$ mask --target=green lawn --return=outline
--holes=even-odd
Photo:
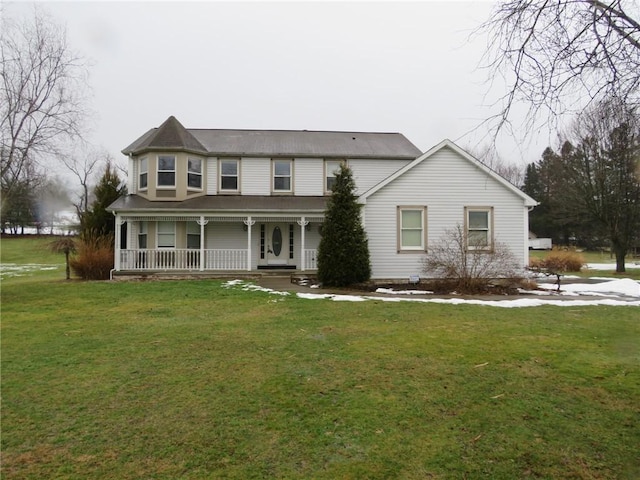
[[[220,281],[96,282],[62,281],[63,269],[55,275],[5,279],[2,283],[2,478],[129,479],[275,478],[310,479],[476,479],[550,478],[597,479],[640,479],[640,327],[638,307],[543,307],[519,309],[410,303],[314,301],[224,287]]]

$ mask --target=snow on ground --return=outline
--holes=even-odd
[[[586,263],[586,269],[591,270],[610,270],[615,271],[616,267],[616,262],[612,263]],[[640,268],[640,262],[635,262],[631,263],[626,261],[625,266],[626,269],[635,269]]]
[[[379,296],[363,295],[350,295],[326,293],[321,294],[301,292],[296,294],[298,298],[313,300],[328,299],[334,301],[378,301],[393,302],[408,301],[424,303],[483,305],[505,308],[514,308],[531,307],[547,305],[576,307],[581,306],[603,305],[612,306],[640,306],[640,282],[630,279],[608,279],[598,283],[577,283],[561,285],[561,293],[553,292],[557,287],[554,283],[541,284],[542,291],[521,291],[522,298],[509,297],[502,300],[485,300],[474,298],[430,298],[431,292],[406,290],[402,291],[395,291],[391,289],[377,289]],[[266,292],[272,294],[287,295],[289,292],[281,292],[239,280],[232,280],[224,284],[225,288],[239,287],[245,290]],[[589,297],[582,300],[579,296]],[[421,294],[421,298],[415,297]]]
[[[37,271],[54,270],[61,268],[60,265],[32,264],[20,264],[4,263],[0,265],[0,278],[15,277],[25,276]]]
[[[571,283],[561,284],[561,290],[560,294],[569,295],[584,295],[597,296],[604,295],[617,297],[621,296],[640,298],[640,283],[631,279],[623,279],[615,280],[608,279],[599,283]],[[550,290],[556,290],[557,284],[540,283],[539,288]]]

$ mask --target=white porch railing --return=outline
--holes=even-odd
[[[200,270],[200,249],[170,249],[164,250],[142,249],[122,249],[120,253],[120,270]],[[247,249],[206,249],[204,253],[204,270],[247,270]]]
[[[128,271],[145,270],[200,270],[200,249],[168,249],[164,250],[144,249],[121,249],[120,254],[120,270]],[[247,271],[247,249],[204,249],[204,259],[203,270],[234,270]],[[304,249],[304,270],[317,270],[317,249]]]
[[[317,249],[304,249],[304,270],[317,270]]]
[[[247,249],[211,249],[209,250],[205,250],[205,264],[204,268],[210,270],[247,270]]]

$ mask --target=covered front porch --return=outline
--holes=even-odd
[[[116,225],[120,234],[115,246],[114,272],[128,273],[182,272],[186,274],[201,272],[219,273],[232,272],[251,272],[281,270],[313,273],[317,268],[317,250],[323,217],[318,215],[208,215],[134,214],[116,213]]]

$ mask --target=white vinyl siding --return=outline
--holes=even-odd
[[[319,196],[323,195],[323,188],[322,184],[323,180],[323,160],[319,158],[296,158],[294,161],[295,165],[294,174],[294,178],[295,194],[303,196]]]
[[[214,157],[207,159],[205,173],[206,171],[206,195],[215,195],[217,192],[217,166],[218,160]]]
[[[397,223],[397,207],[405,205],[428,205],[428,245],[432,245],[444,235],[446,230],[465,225],[465,207],[478,205],[492,208],[493,224],[493,240],[505,243],[523,266],[527,265],[526,246],[527,237],[523,233],[527,220],[527,210],[521,197],[449,148],[443,148],[412,168],[368,198],[364,210],[372,267],[372,278],[396,278],[403,279],[415,274],[423,275],[421,261],[424,255],[406,255],[397,253],[397,229],[388,227]]]
[[[389,160],[367,159],[348,159],[348,167],[352,170],[353,178],[356,184],[356,194],[362,194],[408,164],[412,160]]]
[[[137,160],[129,156],[128,163],[128,170],[129,174],[127,180],[127,186],[129,193],[133,194],[137,193],[137,185],[138,179],[137,174],[138,170],[137,165]]]
[[[271,195],[271,160],[268,158],[254,158],[248,157],[241,159],[242,164],[241,191],[243,195]]]

